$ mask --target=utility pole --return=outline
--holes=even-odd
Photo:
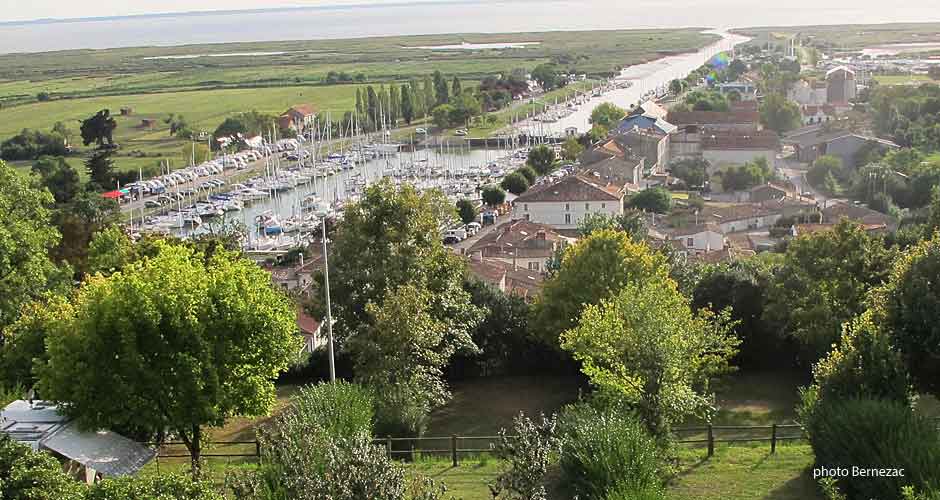
[[[331,383],[335,383],[335,379],[334,342],[332,324],[330,290],[329,280],[328,261],[327,236],[326,225],[326,213],[322,213],[322,233],[324,268],[324,279],[326,299],[326,318],[328,337],[328,345],[329,371]]]

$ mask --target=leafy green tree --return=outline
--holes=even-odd
[[[0,158],[11,161],[31,161],[43,156],[62,156],[69,153],[65,138],[57,133],[48,133],[27,129],[23,129],[20,133],[0,143]]]
[[[424,101],[424,108],[426,113],[430,113],[437,104],[434,84],[430,76],[426,75],[423,82],[422,93],[422,97]]]
[[[672,196],[670,192],[664,188],[660,187],[648,188],[632,196],[625,202],[629,208],[661,214],[667,214],[672,208]]]
[[[724,171],[722,175],[722,181],[724,189],[728,191],[734,191],[745,190],[763,184],[772,179],[774,175],[767,162],[766,158],[761,157],[737,167],[731,167]]]
[[[759,368],[782,363],[789,367],[792,358],[784,355],[787,351],[783,341],[764,321],[763,316],[767,299],[768,288],[773,278],[774,266],[759,259],[755,258],[717,265],[706,269],[703,276],[695,284],[692,295],[692,305],[697,310],[706,308],[716,312],[730,310],[731,317],[736,323],[734,330],[741,342],[736,364],[743,367]]]
[[[432,119],[434,123],[438,128],[443,129],[450,128],[453,124],[452,120],[455,108],[449,104],[442,104],[433,108],[432,113]]]
[[[140,439],[163,439],[169,432],[184,442],[192,458],[194,475],[198,476],[204,425],[222,426],[228,417],[264,415],[275,402],[274,379],[287,368],[299,350],[300,338],[296,333],[296,312],[291,300],[271,286],[269,274],[249,260],[238,258],[221,249],[208,256],[183,247],[166,245],[156,257],[135,262],[108,278],[91,278],[78,292],[74,302],[74,313],[55,322],[47,338],[48,362],[39,367],[40,388],[46,398],[63,403],[66,413],[87,429],[112,428]],[[110,387],[107,392],[85,390],[90,387]]]
[[[768,292],[765,318],[774,329],[785,337],[794,340],[800,348],[800,362],[805,366],[810,366],[826,355],[839,340],[842,324],[859,315],[865,310],[866,295],[887,280],[894,253],[885,249],[881,240],[870,236],[857,224],[844,220],[831,231],[798,237],[789,243],[781,266],[777,271]]]
[[[889,283],[878,293],[876,302],[884,312],[884,322],[887,329],[893,333],[894,340],[906,360],[915,384],[919,390],[940,397],[940,352],[936,349],[940,342],[940,325],[937,320],[940,315],[940,286],[936,281],[940,267],[940,233],[935,233],[932,239],[921,243],[902,256],[893,269]]]
[[[416,115],[415,110],[415,105],[413,99],[414,92],[410,85],[402,88],[401,101],[401,114],[406,124],[410,125],[415,118]]]
[[[89,245],[88,258],[88,266],[87,273],[92,274],[98,274],[109,275],[122,269],[139,258],[138,253],[133,241],[127,235],[121,226],[113,225],[105,228],[94,234]]]
[[[777,93],[771,93],[765,97],[760,106],[760,114],[761,122],[765,128],[781,133],[789,131],[799,126],[801,113],[799,108],[796,103],[789,101],[783,94]]]
[[[464,286],[471,296],[471,302],[484,312],[483,320],[470,332],[473,342],[479,348],[479,352],[465,352],[456,354],[449,370],[452,377],[487,376],[506,374],[525,374],[541,368],[547,353],[542,344],[530,336],[528,330],[530,307],[522,297],[504,293],[495,287],[477,279],[469,278]]]
[[[564,85],[557,65],[553,63],[544,63],[537,66],[532,70],[531,75],[532,79],[538,83],[544,91],[549,91]]]
[[[554,150],[544,145],[540,145],[534,147],[529,151],[526,164],[530,166],[540,175],[545,175],[552,172],[556,159]]]
[[[15,322],[3,329],[0,348],[0,386],[32,388],[37,382],[33,366],[46,360],[45,340],[52,325],[61,317],[70,314],[71,306],[64,297],[51,295],[23,305],[19,317]]]
[[[343,222],[337,229],[331,251],[331,293],[336,323],[334,332],[341,347],[346,341],[371,328],[374,318],[367,310],[367,304],[382,305],[388,293],[404,285],[428,288],[433,297],[433,318],[447,322],[450,336],[469,331],[475,322],[476,312],[462,286],[465,269],[463,262],[443,245],[440,230],[441,221],[452,221],[456,216],[454,205],[439,192],[432,190],[421,192],[410,186],[398,188],[386,179],[369,187],[360,201],[346,210]]]
[[[85,488],[63,472],[61,464],[52,454],[33,450],[29,446],[14,441],[12,437],[5,433],[0,433],[0,493],[4,499],[17,500],[47,499],[66,500],[85,500]]]
[[[50,252],[50,256],[57,262],[68,263],[80,277],[86,270],[89,245],[95,233],[119,222],[121,216],[119,206],[115,200],[104,198],[94,191],[83,190],[68,204],[60,206],[53,214],[53,221],[61,235],[59,242]]]
[[[439,105],[447,104],[450,100],[449,89],[446,80],[440,71],[435,71],[433,74],[435,103]]]
[[[537,172],[531,167],[527,165],[515,170],[524,177],[530,186],[534,184],[538,176]]]
[[[541,301],[535,304],[535,331],[552,345],[557,345],[559,333],[576,326],[585,306],[599,303],[616,294],[628,283],[645,283],[652,280],[667,279],[668,269],[664,257],[653,253],[645,244],[634,241],[630,234],[622,231],[600,230],[568,247],[562,258],[560,269],[544,283]]]
[[[366,310],[372,318],[372,324],[364,333],[350,339],[349,349],[354,353],[356,378],[364,384],[375,389],[378,395],[376,402],[376,424],[379,435],[394,435],[421,436],[425,430],[430,412],[447,401],[450,395],[442,372],[457,350],[476,351],[468,329],[452,329],[446,320],[438,319],[430,290],[408,283],[388,292],[381,304],[369,304]],[[463,322],[472,328],[480,318],[479,312],[474,307],[470,317]]]
[[[86,500],[126,500],[171,498],[175,500],[224,500],[223,496],[217,492],[212,484],[206,481],[195,481],[190,477],[183,475],[158,475],[149,477],[141,476],[129,476],[108,478],[89,489]]]
[[[714,395],[709,392],[709,380],[730,370],[728,362],[735,353],[739,341],[732,333],[727,315],[716,316],[707,311],[693,312],[688,300],[679,293],[674,282],[668,278],[649,279],[643,283],[628,282],[609,299],[586,306],[576,327],[562,334],[562,347],[582,363],[582,370],[598,388],[608,395],[621,400],[634,409],[654,436],[664,439],[672,426],[693,415],[706,416],[714,412],[713,401]]]
[[[468,224],[475,221],[478,215],[477,210],[473,203],[469,200],[465,199],[461,199],[457,201],[456,206],[459,216],[464,224]]]
[[[88,158],[85,163],[86,170],[90,178],[91,182],[95,183],[100,189],[107,189],[115,187],[114,182],[114,166],[112,158],[112,151],[106,150],[100,150],[92,153]]]
[[[680,159],[670,163],[669,168],[672,175],[684,182],[687,187],[692,188],[696,188],[704,186],[706,181],[708,181],[708,170],[710,166],[709,162],[703,158],[687,158]]]
[[[33,173],[39,176],[41,184],[52,193],[54,199],[57,204],[69,203],[77,194],[81,188],[81,184],[78,173],[69,165],[63,157],[56,157],[42,156],[33,165],[31,169]]]
[[[109,109],[103,109],[93,116],[83,121],[80,130],[84,146],[88,146],[94,143],[100,149],[114,146],[113,135],[114,131],[117,127],[117,122],[110,114]]]
[[[562,158],[569,161],[576,161],[584,151],[584,146],[574,137],[568,137],[562,145]]]
[[[578,228],[580,236],[584,238],[598,231],[605,230],[623,231],[630,235],[633,240],[637,242],[645,241],[648,234],[648,229],[641,213],[634,211],[629,211],[621,215],[615,216],[599,213],[585,215],[580,222]]]
[[[505,202],[506,194],[502,188],[497,186],[487,186],[482,190],[481,196],[485,204],[490,207],[496,207],[503,204]]]
[[[608,128],[598,124],[594,124],[586,135],[588,140],[590,144],[594,144],[607,138],[609,134],[609,130]]]
[[[529,188],[529,184],[525,176],[518,172],[513,172],[502,179],[500,186],[507,191],[517,196],[522,194]]]
[[[452,83],[451,90],[451,95],[455,97],[461,96],[463,93],[461,83],[458,77],[454,76]]]
[[[591,113],[590,122],[593,124],[601,125],[609,130],[617,127],[626,115],[625,110],[609,102],[605,102],[595,107]]]
[[[53,202],[52,195],[32,184],[29,178],[18,173],[10,166],[0,160],[0,240],[0,328],[12,323],[18,315],[21,306],[33,299],[39,298],[44,291],[57,286],[62,276],[49,257],[49,251],[57,245],[61,237],[51,221],[52,212],[48,208]]]
[[[684,81],[679,79],[675,79],[670,82],[669,87],[669,92],[675,96],[679,95],[685,90],[686,86]]]

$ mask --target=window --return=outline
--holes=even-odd
[[[528,204],[524,204],[523,207],[524,207],[524,211],[528,211]]]
[[[589,211],[590,207],[590,204],[589,203],[585,203],[585,211]]]
[[[571,223],[571,215],[569,214],[565,214],[565,224],[570,225]]]
[[[688,248],[690,248],[694,246],[694,238],[690,238],[692,237],[688,238],[687,239],[686,243]]]
[[[568,211],[570,210],[570,204],[566,203],[565,206],[565,210]]]
[[[539,266],[540,268],[539,262],[535,261],[537,262],[529,262],[528,265],[528,269],[531,271],[540,271]]]
[[[606,203],[602,203],[601,206],[602,209],[605,209],[606,207]]]

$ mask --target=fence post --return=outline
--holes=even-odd
[[[771,448],[771,454],[774,454],[776,449],[777,439],[777,425],[776,423],[772,424]]]
[[[708,457],[712,457],[714,454],[714,440],[713,425],[709,422],[707,431],[708,449]]]
[[[392,439],[389,435],[386,439],[386,447],[389,460],[393,458],[392,449]]]
[[[415,462],[416,458],[416,444],[414,440],[410,440],[411,450],[411,462]]]
[[[453,467],[458,467],[458,456],[457,447],[458,439],[456,435],[452,435],[451,440],[452,463]]]

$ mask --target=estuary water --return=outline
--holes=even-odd
[[[908,0],[889,5],[873,0],[790,0],[786,2],[763,2],[751,0],[538,0],[452,0],[371,2],[353,5],[329,5],[331,0],[326,0],[309,7],[287,10],[237,11],[29,23],[0,23],[0,53],[52,51],[69,49],[183,45],[187,44],[287,40],[328,39],[360,37],[452,33],[486,33],[564,30],[696,27],[721,28],[767,25],[796,25],[938,21],[940,16],[937,0]],[[63,3],[43,0],[56,8],[38,11],[56,18],[76,16],[112,16],[135,12],[135,2],[116,3],[112,1]],[[0,21],[16,21],[25,15],[23,0],[0,0]],[[267,2],[243,0],[231,2],[231,8],[275,6],[299,2]],[[197,1],[168,3],[166,9],[203,8],[209,4]]]

